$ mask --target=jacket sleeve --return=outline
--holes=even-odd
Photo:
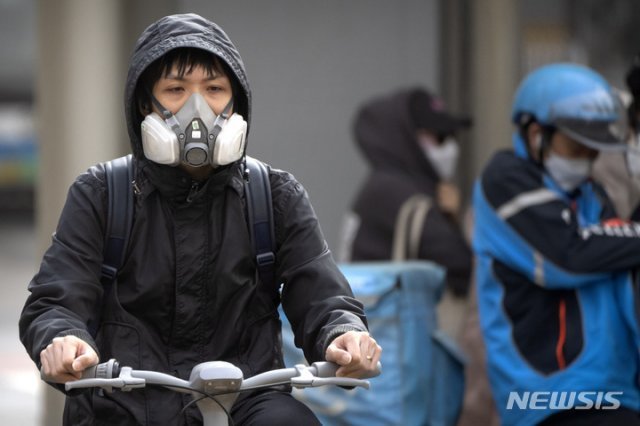
[[[97,350],[95,343],[87,329],[88,321],[97,319],[102,292],[100,280],[102,259],[105,199],[105,189],[103,183],[94,175],[87,173],[77,178],[70,188],[51,244],[44,255],[39,270],[30,283],[28,289],[30,293],[24,306],[19,321],[19,329],[21,341],[36,364],[40,367],[39,353],[57,336],[74,335],[84,340]]]
[[[272,177],[273,199],[277,247],[276,260],[276,276],[283,283],[281,303],[294,332],[296,345],[302,348],[308,361],[312,362],[323,360],[326,349],[334,338],[348,331],[368,331],[363,305],[354,298],[350,286],[334,261],[323,236],[321,229],[305,190],[291,175],[280,173]]]
[[[447,273],[446,278],[448,287],[455,295],[465,295],[469,290],[472,260],[471,249],[464,236],[461,227],[450,218],[445,215],[437,206],[432,206],[425,220],[424,228],[421,240],[419,258],[432,260],[446,268]]]
[[[590,224],[576,214],[577,210],[586,211],[590,209],[602,219],[610,211],[606,196],[595,191],[572,200],[565,199],[545,185],[541,174],[534,166],[525,161],[511,158],[504,153],[496,156],[488,166],[477,185],[474,198],[475,229],[474,248],[481,253],[487,253],[538,283],[552,287],[573,287],[587,284],[613,272],[633,269],[640,265],[640,225],[603,221]],[[572,202],[584,204],[579,208],[571,205]]]

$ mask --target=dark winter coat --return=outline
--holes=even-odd
[[[218,55],[234,72],[244,91],[245,118],[250,121],[250,90],[240,56],[222,29],[196,15],[179,15],[163,19],[142,33],[132,57],[125,94],[126,119],[136,166],[135,218],[125,263],[111,294],[104,294],[100,282],[107,198],[103,166],[99,165],[78,177],[71,187],[51,245],[29,287],[30,294],[20,318],[20,338],[38,367],[39,354],[55,336],[76,335],[97,348],[102,362],[114,356],[123,366],[174,373],[186,380],[193,366],[203,361],[224,360],[239,366],[246,377],[284,365],[280,345],[280,322],[277,310],[280,301],[309,362],[320,360],[332,339],[349,330],[367,330],[362,305],[353,298],[349,285],[333,261],[304,188],[289,173],[270,168],[276,243],[276,281],[283,284],[280,292],[278,286],[269,287],[259,282],[247,224],[241,162],[220,168],[207,180],[198,186],[180,169],[154,164],[144,159],[140,138],[141,117],[133,97],[138,77],[151,62],[176,47],[198,47]],[[199,424],[199,415],[193,405],[182,415],[178,413],[191,398],[168,390],[150,388],[124,393],[103,394],[91,391],[66,399],[65,424],[149,424],[166,425]],[[95,341],[89,334],[86,323],[96,319],[103,305],[102,322]]]
[[[355,138],[358,146],[372,169],[356,196],[352,209],[359,223],[351,248],[350,261],[391,260],[394,229],[400,206],[413,195],[424,194],[432,199],[432,207],[427,215],[419,245],[418,258],[435,261],[447,269],[447,282],[450,288],[458,293],[464,293],[468,287],[471,267],[471,251],[457,222],[439,209],[435,200],[439,178],[418,144],[416,138],[416,129],[410,118],[408,97],[411,93],[407,90],[388,96],[374,99],[368,102],[359,110],[354,123]]]
[[[473,201],[475,220],[473,246],[476,257],[476,276],[479,314],[487,357],[487,369],[495,404],[504,425],[538,424],[562,408],[578,412],[583,408],[608,409],[621,406],[635,412],[640,409],[640,388],[638,384],[640,332],[638,326],[638,287],[632,272],[640,263],[640,226],[617,219],[611,203],[603,189],[594,181],[586,181],[570,195],[559,188],[550,176],[527,157],[524,139],[516,133],[513,138],[514,150],[498,151],[488,163],[475,185]],[[538,405],[535,409],[512,409],[514,389],[521,395],[537,393],[579,396],[550,399],[564,402]],[[600,402],[601,396],[595,393],[613,391],[613,401]]]

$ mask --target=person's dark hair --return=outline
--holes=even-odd
[[[174,66],[177,68],[178,76],[182,77],[186,74],[192,72],[194,68],[201,67],[211,76],[222,74],[229,78],[232,87],[234,106],[234,110],[246,119],[248,107],[245,94],[235,75],[226,63],[212,53],[205,50],[194,48],[178,48],[170,51],[149,65],[140,76],[135,91],[136,107],[142,121],[142,111],[151,111],[151,95],[154,85],[159,79],[168,75]]]
[[[628,117],[632,126],[636,131],[640,130],[640,123],[638,119],[638,114],[640,114],[640,52],[634,58],[630,67],[625,77],[627,87],[632,95],[632,101],[628,109]]]

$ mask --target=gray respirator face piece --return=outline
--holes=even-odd
[[[141,131],[143,150],[146,158],[157,163],[173,166],[183,164],[194,167],[200,167],[208,164],[214,167],[229,164],[240,159],[244,153],[246,139],[247,123],[239,114],[228,115],[233,105],[231,100],[219,115],[215,114],[202,95],[194,92],[175,115],[168,111],[152,95],[152,100],[156,106],[164,114],[164,119],[155,112],[146,116],[141,125]]]

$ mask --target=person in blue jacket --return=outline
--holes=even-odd
[[[513,149],[496,153],[484,170],[474,188],[474,206],[475,220],[473,246],[477,259],[477,279],[480,321],[486,348],[490,383],[503,424],[581,424],[640,424],[639,341],[637,284],[633,281],[633,272],[640,264],[640,224],[618,220],[605,193],[590,177],[592,165],[600,150],[625,150],[626,115],[615,92],[599,74],[586,67],[573,64],[550,64],[534,70],[523,80],[515,94],[511,118],[517,129],[513,136]]]

